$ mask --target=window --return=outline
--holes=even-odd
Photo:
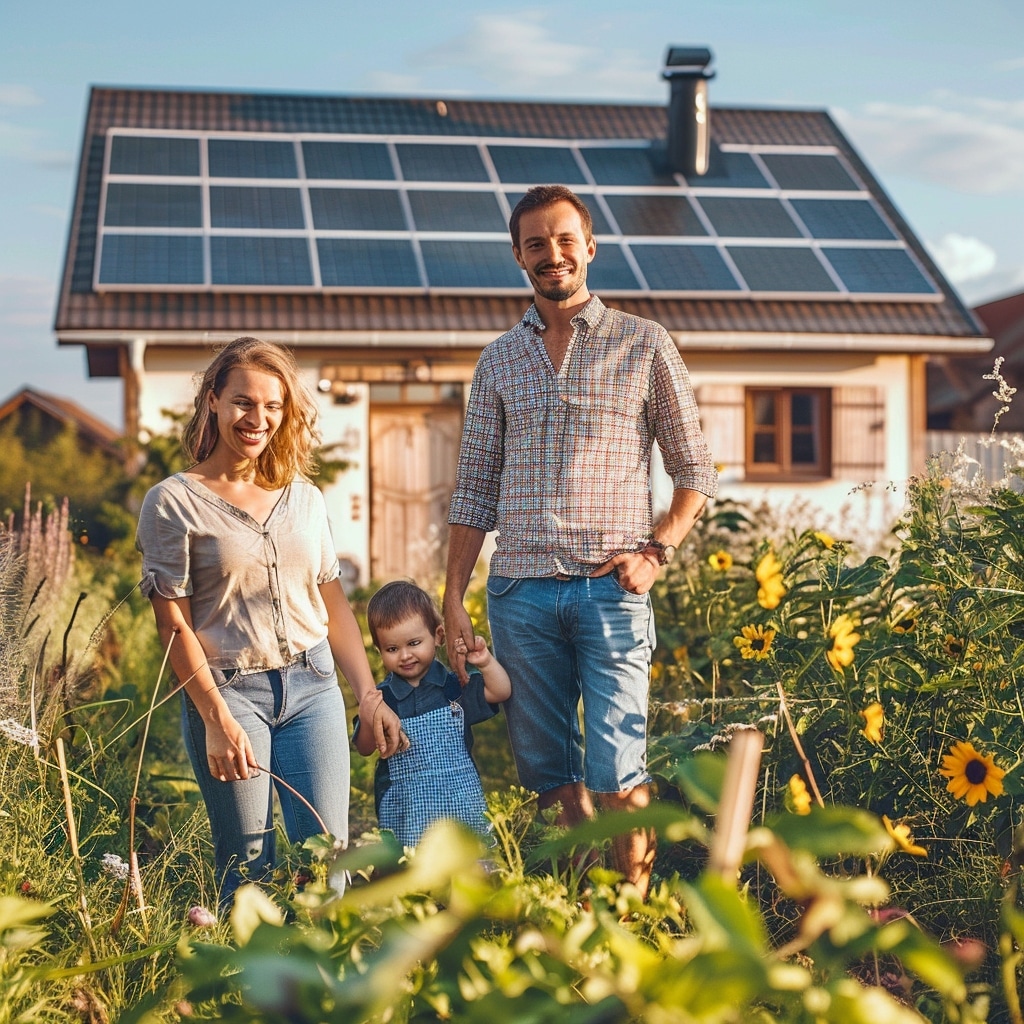
[[[829,477],[831,470],[831,393],[829,389],[765,388],[747,388],[746,393],[746,473],[747,479],[811,479]]]

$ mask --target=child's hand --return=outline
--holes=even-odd
[[[471,650],[460,650],[464,655],[466,662],[478,668],[486,667],[489,663],[492,657],[490,651],[488,650],[485,638],[479,635],[475,635],[473,647]],[[463,641],[457,642],[461,645]]]
[[[408,736],[403,729],[400,729],[400,736],[398,748],[393,753],[398,753],[406,751],[411,747],[411,742]],[[394,756],[381,754],[381,759],[386,759],[387,756]]]

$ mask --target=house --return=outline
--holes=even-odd
[[[12,422],[15,434],[27,450],[36,450],[43,447],[70,426],[74,429],[80,448],[84,451],[99,451],[121,465],[125,460],[125,450],[121,444],[119,432],[71,400],[39,391],[28,387],[23,387],[0,403],[0,425]]]
[[[999,385],[993,374],[996,359],[1000,360],[999,372],[1009,387],[1015,388],[1018,396],[1009,402],[1009,409],[998,417],[997,430],[1024,432],[1024,293],[1018,293],[974,307],[973,312],[985,331],[995,341],[992,350],[985,355],[950,355],[931,360],[928,370],[928,425],[931,430],[989,433],[996,424],[997,414],[1005,402],[994,397]]]
[[[575,187],[591,208],[599,250],[588,281],[606,303],[661,322],[677,341],[692,376],[725,495],[740,499],[807,500],[840,517],[849,536],[889,513],[881,484],[904,480],[924,462],[926,360],[935,355],[983,353],[991,344],[844,134],[824,110],[709,107],[710,51],[672,47],[662,69],[670,94],[666,105],[345,96],[95,88],[91,92],[55,328],[60,345],[84,345],[91,375],[123,379],[128,433],[161,430],[164,410],[188,407],[192,374],[209,360],[212,347],[244,332],[288,345],[319,396],[324,438],[354,464],[326,493],[336,541],[353,580],[436,573],[443,564],[446,513],[469,381],[482,346],[518,321],[530,299],[529,282],[510,257],[507,215],[527,187],[555,181]]]

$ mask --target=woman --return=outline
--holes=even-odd
[[[228,903],[241,881],[266,877],[275,860],[271,778],[265,769],[298,792],[316,813],[281,784],[276,785],[287,834],[293,843],[325,830],[344,843],[348,829],[349,761],[345,708],[334,670],[339,666],[359,702],[360,720],[372,723],[377,749],[386,757],[398,750],[403,737],[397,716],[383,704],[369,668],[360,631],[343,590],[323,497],[309,479],[317,436],[315,402],[299,380],[293,357],[275,345],[244,336],[221,349],[198,384],[194,413],[183,434],[182,446],[194,465],[154,486],[143,501],[136,542],[143,556],[143,591],[152,602],[162,643],[170,646],[170,664],[184,688],[182,733],[209,814],[222,904]]]

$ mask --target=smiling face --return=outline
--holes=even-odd
[[[385,669],[414,686],[418,685],[430,667],[435,657],[436,648],[443,640],[443,625],[432,631],[420,614],[415,614],[390,627],[378,627],[376,632],[378,649]]]
[[[562,199],[554,203],[524,212],[519,223],[519,244],[512,249],[517,262],[526,272],[537,296],[557,303],[574,304],[590,298],[586,284],[587,268],[597,251],[594,237],[587,238],[579,213],[571,203]]]
[[[209,393],[210,413],[217,423],[218,437],[214,451],[223,456],[235,456],[242,460],[254,461],[266,448],[274,434],[281,425],[284,415],[284,390],[281,380],[272,374],[252,368],[236,367],[228,372],[221,394]]]

